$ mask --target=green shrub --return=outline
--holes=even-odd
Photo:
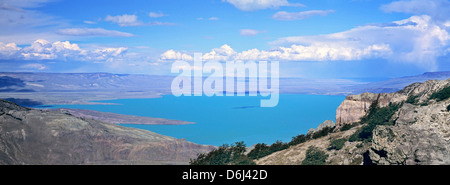
[[[291,138],[293,139],[290,142],[286,143],[280,142],[282,141],[277,141],[271,145],[270,146],[263,143],[259,143],[255,145],[254,149],[253,149],[246,155],[251,159],[258,159],[264,157],[273,153],[279,151],[289,148],[289,146],[292,146],[303,143],[312,139],[316,139],[327,135],[332,132],[333,132],[335,127],[326,127],[321,130],[310,135],[307,135],[301,134]]]
[[[276,142],[272,144],[269,148],[272,150],[270,151],[274,151],[274,152],[283,150],[288,148],[289,146],[287,144],[280,141],[276,141]]]
[[[343,138],[340,139],[332,140],[330,143],[328,150],[339,150],[343,148],[347,139]]]
[[[224,145],[208,153],[204,153],[198,154],[197,158],[195,159],[191,159],[190,162],[191,165],[224,165],[230,162],[231,151],[228,148],[230,147],[226,145]]]
[[[223,145],[216,149],[208,153],[203,154],[199,154],[196,159],[191,159],[190,162],[191,165],[254,165],[255,163],[245,155],[244,154],[246,150],[246,145],[242,142],[236,142],[235,145],[227,146],[229,145]]]
[[[356,146],[356,148],[362,148],[363,147],[363,143],[358,143]]]
[[[359,125],[359,124],[357,121],[356,123],[348,124],[344,124],[340,129],[340,131],[346,131],[354,127]]]
[[[259,143],[255,145],[254,149],[253,149],[246,155],[251,159],[258,159],[264,157],[273,153],[279,151],[289,148],[289,146],[292,146],[297,145],[303,143],[312,139],[316,139],[327,135],[333,131],[335,127],[325,127],[325,128],[315,133],[310,135],[307,135],[301,134],[291,138],[293,139],[290,142],[286,143],[280,142],[282,141],[277,141],[271,145],[267,145],[263,143]]]
[[[442,89],[441,90],[434,93],[430,96],[430,99],[434,99],[438,102],[449,98],[450,96],[450,86],[446,87]]]
[[[381,108],[377,107],[378,102],[374,101],[370,107],[369,110],[368,114],[361,119],[361,123],[363,124],[368,123],[356,132],[351,136],[350,135],[349,141],[353,142],[354,141],[365,141],[363,140],[371,141],[372,137],[372,133],[376,126],[379,125],[392,125],[395,123],[392,119],[392,117],[397,110],[403,105],[401,104],[393,104],[391,103],[386,107]]]
[[[247,154],[248,157],[252,159],[256,159],[261,158],[270,154],[269,148],[270,147],[263,143],[257,143],[254,148]]]
[[[263,143],[259,143],[255,145],[254,149],[253,149],[246,155],[251,159],[258,159],[266,156],[278,151],[280,151],[288,148],[290,146],[286,143],[284,143],[280,141],[276,141],[276,142],[269,146]]]
[[[307,150],[305,159],[303,160],[301,164],[304,165],[324,165],[326,164],[326,160],[328,157],[328,155],[323,151],[316,147],[312,146],[310,146]]]
[[[374,129],[377,125],[373,124],[368,124],[370,125],[367,125],[361,128],[361,129],[358,135],[360,141],[361,140],[366,140],[366,139],[370,141],[372,137],[372,133]]]
[[[448,110],[446,111],[450,111],[450,104],[449,104],[446,109]]]
[[[287,144],[290,146],[293,146],[298,144],[303,143],[307,141],[307,137],[303,134],[300,134],[300,135],[293,137],[291,141]]]
[[[360,131],[359,129],[358,131],[357,131],[349,137],[349,142],[361,141],[360,140],[359,135]]]
[[[414,104],[414,105],[417,104],[418,100],[417,101],[418,96],[411,96],[413,95],[409,96],[405,102],[407,103]]]
[[[333,132],[335,127],[327,127],[323,128],[323,129],[312,134],[311,137],[312,139],[316,139],[321,137],[326,136],[330,133]]]

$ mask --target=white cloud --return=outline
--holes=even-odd
[[[213,48],[210,52],[206,53],[203,54],[203,60],[208,61],[222,61],[233,60],[237,52],[232,49],[229,45],[225,44],[218,48]],[[160,55],[160,62],[171,62],[179,60],[186,61],[193,61],[193,59],[192,55],[173,50],[167,50],[167,51]]]
[[[259,34],[260,33],[264,33],[267,31],[262,31],[251,29],[241,29],[240,31],[240,35],[243,36],[254,36]]]
[[[245,61],[249,60],[258,61],[262,60],[277,61],[312,61],[357,60],[365,58],[378,57],[391,52],[388,45],[372,45],[362,48],[336,46],[332,46],[319,44],[310,46],[292,45],[289,47],[281,47],[271,50],[263,51],[265,50],[252,49],[238,53],[232,48],[226,44],[218,48],[214,48],[209,52],[203,54],[203,61],[226,61],[241,60]],[[169,50],[161,55],[160,59],[163,61],[171,61],[180,60],[191,61],[192,59],[191,55],[181,53],[173,50]],[[183,60],[182,55],[186,55]]]
[[[21,50],[20,53],[25,60],[46,60],[61,59],[65,60],[69,57],[78,57],[78,55],[81,51],[77,44],[71,44],[71,43],[67,41],[63,42],[58,41],[53,43],[51,43],[48,41],[41,39],[39,39],[32,43],[31,46],[26,47]]]
[[[84,60],[91,61],[102,61],[111,62],[115,60],[117,58],[121,58],[127,52],[128,48],[124,47],[121,47],[117,48],[108,48],[96,49],[93,51],[88,52],[90,53],[85,54],[85,56]]]
[[[119,15],[115,16],[107,15],[104,21],[109,21],[118,24],[118,25],[123,27],[126,26],[139,26],[144,24],[140,21],[138,21],[138,17],[135,15],[123,14],[125,15]]]
[[[30,69],[39,70],[43,70],[47,69],[47,66],[43,65],[44,64],[34,63],[30,63],[32,64],[28,64],[20,66],[20,68]]]
[[[192,61],[193,59],[193,57],[187,54],[179,52],[173,50],[169,50],[160,55],[160,60],[161,62],[174,61],[180,60],[187,61]]]
[[[447,0],[411,0],[407,1],[395,1],[388,4],[382,6],[381,9],[386,12],[391,12],[408,13],[416,15],[420,15],[425,14],[430,16],[434,19],[441,20],[447,20],[450,16],[450,2]]]
[[[20,50],[22,48],[18,47],[15,43],[6,43],[0,42],[0,58],[3,59],[10,59],[15,58],[17,54]]]
[[[284,6],[304,6],[304,5],[297,3],[290,3],[286,0],[223,0],[221,1],[227,2],[233,5],[237,8],[244,11],[251,11],[264,9],[273,8],[278,8]]]
[[[446,55],[450,53],[450,37],[447,24],[442,24],[434,22],[430,16],[425,15],[421,16],[413,16],[407,19],[379,25],[368,25],[359,27],[342,32],[330,34],[311,36],[302,36],[281,38],[271,43],[274,49],[264,50],[252,49],[240,52],[234,51],[230,46],[226,44],[219,48],[215,48],[203,55],[203,60],[216,60],[220,61],[237,60],[253,60],[257,61],[261,60],[282,61],[348,61],[368,59],[385,59],[390,61],[407,62],[432,70],[436,67],[435,63],[437,58]],[[171,52],[176,53],[173,49]]]
[[[390,49],[388,45],[372,45],[365,48],[345,47],[339,47],[324,45],[315,45],[307,46],[297,45],[293,45],[289,47],[280,47],[273,50],[265,51],[260,51],[257,49],[253,49],[241,52],[236,56],[235,60],[266,60],[289,61],[325,61],[348,60],[359,60],[365,58],[370,58],[378,55],[379,54],[390,53]]]
[[[127,33],[114,30],[108,30],[101,28],[70,28],[68,29],[61,29],[56,32],[57,33],[61,35],[74,36],[91,36],[110,37],[133,37],[134,35],[130,33]]]
[[[203,60],[208,61],[222,61],[233,60],[234,55],[235,55],[238,53],[232,49],[229,45],[225,44],[226,45],[223,45],[219,48],[215,48],[210,52],[203,54]]]
[[[43,39],[38,39],[32,43],[28,46],[22,48],[18,47],[15,43],[9,43],[5,44],[0,41],[0,60],[68,60],[88,61],[97,62],[107,62],[122,58],[126,53],[128,48],[124,47],[112,48],[108,48],[86,49],[81,49],[77,44],[66,41],[63,42],[59,41],[53,42],[53,43]]]
[[[153,18],[157,18],[167,16],[169,16],[161,12],[151,12],[147,15],[149,15],[149,17]]]
[[[314,16],[325,16],[336,11],[332,10],[309,10],[311,11],[295,12],[290,12],[280,11],[273,15],[272,18],[278,20],[289,21],[306,19],[311,17]]]
[[[433,21],[430,16],[424,15],[422,16],[413,16],[407,19],[393,22],[388,24],[380,25],[370,25],[358,27],[347,31],[332,34],[313,36],[288,37],[279,39],[272,43],[275,46],[281,46],[300,45],[312,47],[315,46],[326,46],[336,48],[354,48],[360,51],[367,49],[372,46],[372,50],[382,46],[389,46],[389,50],[375,55],[389,60],[400,61],[415,63],[428,67],[433,68],[437,57],[442,56],[447,54],[446,50],[449,48],[449,43],[450,37],[446,27]]]

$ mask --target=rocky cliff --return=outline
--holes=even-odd
[[[0,100],[0,164],[184,164],[188,162],[190,158],[195,158],[197,154],[211,151],[215,147],[196,144],[184,140],[161,135],[148,131],[120,126],[95,120],[85,119],[75,117],[69,114],[55,111],[47,111],[25,108],[8,101]]]
[[[370,157],[373,162],[377,164],[450,164],[450,99],[448,98],[441,101],[434,99],[429,99],[432,94],[450,85],[450,79],[445,81],[428,81],[422,84],[413,84],[402,91],[409,93],[411,97],[415,97],[415,102],[410,103],[406,103],[393,115],[392,119],[396,121],[394,126],[378,126],[374,131],[370,151]]]
[[[432,80],[422,83],[416,83],[412,84],[397,92],[393,93],[383,93],[379,94],[371,93],[364,93],[356,95],[348,95],[345,99],[337,109],[336,112],[336,123],[337,127],[341,127],[345,124],[349,124],[359,122],[361,117],[363,117],[367,112],[372,102],[377,101],[379,107],[385,107],[389,105],[389,103],[398,103],[406,101],[408,97],[414,96],[418,96],[418,102],[421,103],[428,98],[431,94],[437,90],[442,88],[448,84],[448,80],[439,81],[437,80]]]
[[[300,164],[306,157],[306,152],[309,147],[313,146],[324,152],[327,156],[326,164],[405,164],[409,165],[416,164],[450,164],[450,79],[440,81],[433,80],[422,83],[414,83],[395,93],[383,94],[366,93],[348,96],[336,111],[336,126],[333,132],[324,137],[305,142],[256,160],[256,164]],[[386,113],[390,110],[395,110],[391,117],[372,127],[368,117],[373,101],[381,113],[377,115],[391,115]],[[370,131],[370,136],[365,139],[359,138],[362,131]],[[330,146],[341,141],[341,146],[337,149]],[[388,108],[394,105],[399,106],[399,109],[380,109],[384,107]],[[379,117],[370,117],[374,120],[380,121]]]
[[[408,96],[408,92],[403,92],[399,93],[388,93],[390,94],[384,93],[380,94],[370,93],[364,93],[357,95],[348,95],[345,99],[337,109],[336,112],[336,125],[338,128],[346,124],[350,124],[352,123],[359,122],[362,117],[367,114],[370,106],[374,101],[377,101],[379,107],[384,107],[388,105],[392,102],[393,103],[398,103],[406,100]]]

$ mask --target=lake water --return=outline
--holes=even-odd
[[[205,96],[195,97],[177,97],[170,95],[166,95],[161,98],[147,99],[124,99],[103,101],[99,101],[118,104],[119,105],[52,105],[52,108],[68,108],[85,109],[131,115],[181,120],[195,122],[195,124],[183,125],[140,125],[122,124],[123,126],[132,127],[149,130],[163,135],[172,136],[178,138],[184,138],[195,143],[214,145],[219,146],[223,144],[231,144],[238,141],[245,141],[248,147],[257,143],[265,143],[270,144],[278,140],[285,142],[290,141],[292,137],[301,134],[305,134],[310,128],[314,128],[327,119],[335,121],[335,113],[336,109],[344,99],[344,96],[315,95],[280,94],[279,103],[276,107],[264,108],[259,107],[260,101],[263,97],[252,97],[248,96],[240,97],[236,96],[230,97],[209,97]]]

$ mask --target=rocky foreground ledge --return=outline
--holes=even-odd
[[[336,112],[336,125],[333,132],[324,137],[305,142],[256,160],[256,164],[301,164],[307,159],[322,159],[323,164],[342,164],[346,165],[375,164],[389,165],[394,164],[404,164],[408,165],[423,164],[450,164],[450,79],[440,81],[432,80],[421,83],[414,83],[395,93],[384,94],[366,93],[347,96]],[[313,148],[319,156],[308,156],[308,151]]]
[[[49,111],[25,108],[8,101],[0,100],[0,164],[187,164],[191,158],[195,158],[198,153],[204,153],[213,150],[214,146],[201,145],[189,142],[183,139],[178,139],[171,137],[160,135],[149,131],[124,127],[100,121],[75,117],[68,113],[64,113],[56,111]]]

